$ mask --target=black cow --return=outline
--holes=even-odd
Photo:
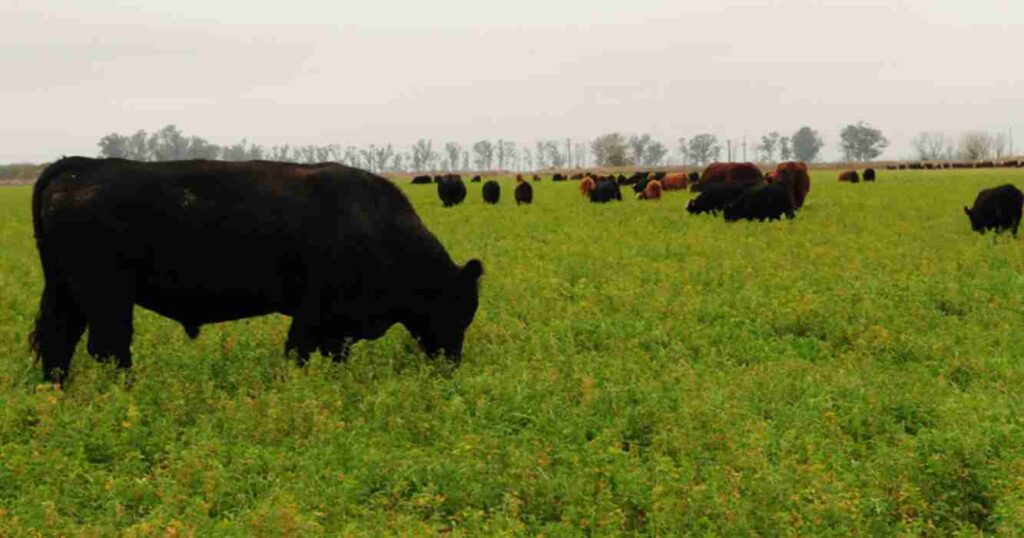
[[[701,173],[694,171],[688,174],[688,176],[690,184],[693,184],[699,181]]]
[[[592,203],[605,203],[613,200],[622,201],[622,195],[618,183],[611,179],[603,179],[596,182],[594,190],[590,192],[589,198]]]
[[[659,181],[665,178],[667,174],[667,173],[663,171],[658,171],[660,172],[655,172],[652,177],[654,179]]]
[[[868,168],[863,171],[862,176],[863,181],[867,182],[871,182],[875,181],[876,175],[876,171],[872,168]]]
[[[524,181],[517,184],[517,185],[514,191],[514,195],[517,205],[522,204],[531,204],[533,200],[533,188],[529,183]]]
[[[786,182],[777,182],[773,183],[760,183],[746,190],[724,209],[724,220],[731,222],[743,219],[763,221],[780,219],[784,215],[789,219],[795,218],[795,206],[789,186]]]
[[[403,193],[390,181],[365,171],[336,164],[306,165],[260,161],[243,162],[191,161],[142,163],[124,160],[70,157],[48,166],[34,186],[32,205],[34,231],[45,280],[39,312],[30,340],[48,381],[61,381],[67,376],[75,346],[88,325],[88,352],[99,359],[115,359],[120,368],[130,368],[133,306],[138,305],[181,323],[190,337],[197,337],[201,325],[275,313],[292,317],[284,350],[303,363],[315,349],[339,362],[355,340],[378,338],[397,322],[405,326],[430,356],[442,352],[457,361],[462,353],[464,334],[478,307],[478,282],[484,267],[475,258],[460,268],[433,234],[424,225]]]
[[[1022,205],[1024,205],[1024,194],[1016,187],[1010,184],[1006,184],[998,187],[982,190],[977,196],[972,208],[964,207],[964,211],[970,219],[972,230],[982,233],[988,230],[993,230],[997,232],[1005,230],[1012,230],[1012,234],[1016,237],[1022,214]]]
[[[421,175],[413,178],[412,180],[412,184],[431,184],[433,181],[430,175]]]
[[[466,188],[461,178],[457,175],[447,175],[441,177],[437,187],[439,197],[445,207],[451,207],[459,204],[466,198]]]
[[[481,182],[482,179],[480,175],[476,175],[471,178],[471,183],[477,183]]]
[[[501,190],[500,186],[496,180],[489,180],[482,186],[482,194],[484,202],[490,204],[497,204],[500,198]]]
[[[552,175],[552,181],[558,182],[561,181],[565,181],[568,179],[563,174],[557,173]]]
[[[758,184],[746,183],[737,183],[715,182],[707,184],[698,196],[687,203],[686,210],[692,214],[710,213],[716,215],[718,211],[723,210],[747,190]]]

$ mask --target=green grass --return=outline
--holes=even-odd
[[[881,172],[878,184],[838,184],[834,172],[816,172],[806,207],[793,222],[725,224],[720,218],[688,216],[683,209],[689,194],[671,193],[659,203],[633,201],[595,207],[579,197],[575,182],[535,184],[535,205],[516,208],[508,179],[499,206],[484,206],[476,183],[463,206],[443,210],[432,186],[403,186],[425,221],[460,263],[477,256],[486,264],[480,311],[467,336],[464,363],[449,377],[423,355],[399,326],[379,340],[357,344],[349,364],[335,366],[320,358],[301,370],[281,356],[288,319],[273,316],[208,327],[191,343],[177,324],[137,309],[133,385],[126,389],[122,374],[93,362],[81,346],[73,364],[74,382],[62,393],[41,385],[40,369],[30,362],[26,342],[42,283],[31,235],[28,187],[0,189],[0,428],[0,535],[164,535],[170,530],[201,535],[513,533],[554,535],[597,534],[846,535],[1024,533],[1024,434],[1021,417],[1024,380],[1024,240],[973,234],[961,209],[982,188],[1021,179],[1013,170],[962,171]]]

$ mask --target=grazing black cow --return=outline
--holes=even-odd
[[[490,180],[485,182],[482,188],[482,194],[484,202],[488,204],[497,204],[500,198],[501,190],[500,186],[496,180]]]
[[[622,199],[620,188],[616,181],[609,179],[603,179],[596,182],[594,189],[590,192],[589,196],[591,203],[605,203],[614,200],[621,201]]]
[[[538,175],[537,174],[533,174],[532,176],[532,180],[535,181],[541,181],[542,178]]]
[[[484,269],[476,259],[459,268],[443,246],[424,225],[403,193],[390,181],[365,171],[336,164],[306,165],[260,161],[243,162],[189,161],[144,163],[124,160],[70,157],[48,166],[34,186],[32,205],[34,233],[45,280],[39,312],[30,340],[48,381],[61,381],[67,376],[75,346],[88,325],[88,352],[99,359],[115,359],[120,368],[130,368],[133,306],[138,305],[181,323],[190,337],[198,336],[200,325],[276,313],[292,317],[285,348],[303,363],[315,349],[339,362],[345,358],[352,341],[378,338],[394,324],[402,323],[430,356],[442,352],[455,361],[461,356],[465,332],[478,307],[478,281]]]
[[[654,179],[659,181],[665,178],[667,174],[667,173],[663,171],[658,171],[660,172],[655,172],[652,177]]]
[[[431,184],[433,181],[430,175],[421,175],[413,178],[412,180],[412,184]]]
[[[795,207],[790,186],[784,182],[766,183],[758,184],[746,190],[723,210],[725,221],[732,222],[742,219],[763,221],[780,219],[784,215],[789,219],[795,218]]]
[[[552,181],[558,182],[561,181],[565,181],[568,179],[563,174],[557,173],[552,175]]]
[[[476,175],[471,178],[471,183],[477,183],[481,182],[482,179],[480,175]]]
[[[529,183],[524,181],[517,184],[517,185],[514,191],[514,195],[517,205],[524,204],[531,204],[533,200],[533,188]]]
[[[710,213],[716,215],[718,211],[723,210],[747,190],[758,184],[754,183],[736,183],[714,182],[706,185],[697,197],[689,201],[686,207],[687,211],[692,214]]]
[[[876,171],[872,168],[868,168],[863,171],[862,176],[863,181],[867,182],[871,182],[875,181],[876,177]]]
[[[970,219],[972,229],[977,232],[983,233],[988,230],[1002,231],[1010,229],[1015,237],[1016,237],[1022,214],[1022,205],[1024,205],[1024,194],[1016,187],[1010,184],[1006,184],[998,187],[982,190],[977,196],[972,208],[964,207],[964,211]]]
[[[699,172],[693,171],[688,174],[689,182],[691,184],[693,184],[699,181],[701,175]]]
[[[451,175],[442,176],[437,188],[439,197],[445,207],[451,207],[459,204],[466,198],[466,188],[462,180],[458,175],[450,174]]]

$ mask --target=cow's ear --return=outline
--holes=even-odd
[[[482,262],[477,259],[472,259],[463,267],[462,274],[467,278],[474,281],[480,278],[484,273]]]
[[[970,216],[971,212],[969,208],[966,206],[964,206],[964,213],[969,216]]]

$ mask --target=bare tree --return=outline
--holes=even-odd
[[[629,152],[629,159],[632,163],[639,164],[645,164],[644,159],[647,148],[652,142],[652,139],[650,134],[645,133],[640,135],[631,135],[628,140]]]
[[[704,165],[710,162],[717,160],[722,149],[715,135],[708,133],[703,133],[695,136],[689,141],[688,150],[690,157],[695,164]]]
[[[688,164],[690,161],[690,155],[689,151],[688,142],[685,137],[680,137],[677,141],[682,164]]]
[[[917,158],[921,160],[937,160],[942,159],[948,153],[948,149],[951,145],[945,135],[939,132],[921,132],[910,141],[917,155]]]
[[[523,147],[522,152],[522,156],[523,166],[525,170],[530,170],[534,169],[534,162],[533,158],[532,153],[527,147]]]
[[[390,143],[385,146],[377,147],[371,145],[370,147],[372,151],[374,167],[377,172],[382,172],[388,169],[389,164],[396,153]]]
[[[780,160],[785,161],[790,161],[793,156],[793,152],[790,143],[790,138],[784,136],[779,138],[779,142]]]
[[[412,168],[416,171],[427,171],[437,155],[432,149],[432,140],[420,139],[412,146]]]
[[[511,141],[506,140],[498,142],[498,146],[504,156],[505,161],[509,166],[514,168],[517,160],[517,148],[515,143]],[[505,168],[503,164],[498,166],[503,169]]]
[[[534,159],[535,157],[535,165],[537,169],[541,169],[547,167],[547,156],[546,145],[544,141],[536,141],[535,144]]]
[[[670,152],[664,144],[656,140],[646,146],[641,162],[646,166],[657,166],[661,164],[665,157]]]
[[[991,136],[987,133],[980,131],[971,131],[963,134],[960,139],[959,148],[959,153],[962,158],[968,160],[982,160],[988,158],[992,152],[993,148],[993,141]]]
[[[591,150],[594,156],[595,163],[599,166],[625,166],[631,164],[627,156],[628,147],[626,138],[619,133],[613,132],[600,136],[591,143]]]
[[[346,146],[342,159],[342,163],[350,166],[358,168],[362,166],[362,165],[359,149],[353,146]]]
[[[996,160],[1001,158],[1006,154],[1008,142],[1007,134],[1001,131],[992,136],[992,147]]]
[[[583,168],[587,166],[587,161],[588,145],[584,142],[578,142],[574,144],[574,150],[573,155],[574,161],[573,166],[576,168]]]
[[[494,154],[494,146],[489,140],[482,140],[477,142],[473,145],[474,163],[478,170],[491,170]]]
[[[762,135],[760,143],[756,149],[765,157],[767,162],[774,162],[774,156],[780,140],[781,136],[777,131],[772,131],[766,135]]]
[[[552,167],[561,168],[566,165],[567,155],[560,151],[558,140],[548,140],[543,143],[548,162]]]
[[[461,152],[461,146],[454,142],[449,142],[445,144],[444,150],[447,156],[447,169],[453,172],[459,168]]]
[[[101,138],[98,143],[100,150],[99,157],[116,158],[125,158],[128,154],[128,147],[129,137],[115,133],[111,133]]]

